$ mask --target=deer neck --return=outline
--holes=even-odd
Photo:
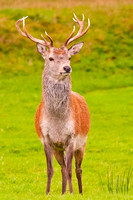
[[[70,76],[68,76],[62,80],[57,80],[52,78],[45,73],[45,70],[44,70],[42,78],[43,92],[42,96],[45,104],[45,110],[48,115],[60,118],[66,117],[66,115],[68,115],[70,111],[69,107],[71,90],[71,83]]]

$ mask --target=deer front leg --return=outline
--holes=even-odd
[[[71,144],[67,147],[66,152],[66,160],[67,174],[67,178],[68,180],[70,193],[73,193],[72,178],[72,167],[73,153],[74,155],[73,148],[73,144]]]
[[[65,160],[64,151],[56,151],[58,150],[54,151],[54,155],[56,159],[60,165],[61,166],[62,180],[62,194],[64,194],[66,192],[67,180],[66,165]]]
[[[84,145],[81,149],[74,152],[75,160],[75,166],[76,170],[75,168],[76,174],[76,176],[78,181],[79,193],[83,194],[82,193],[82,172],[81,165],[83,158],[85,147]]]
[[[53,175],[53,171],[54,173],[53,168],[53,150],[51,146],[49,144],[45,143],[44,144],[44,149],[46,157],[47,163],[47,186],[46,193],[47,195],[50,191],[51,180]]]

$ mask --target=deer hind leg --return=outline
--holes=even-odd
[[[83,149],[77,150],[74,152],[75,160],[75,166],[76,176],[78,181],[79,193],[83,194],[82,193],[82,173],[81,164],[83,159],[85,147],[85,146],[81,148]]]
[[[66,152],[66,160],[67,174],[67,178],[68,180],[70,193],[73,193],[72,180],[72,167],[73,153],[74,155],[73,149],[73,145],[71,144],[67,147]]]
[[[48,144],[45,144],[44,142],[44,149],[46,157],[47,163],[47,186],[46,193],[47,195],[50,191],[51,180],[53,175],[53,171],[54,173],[53,168],[53,151],[52,147]]]
[[[61,167],[62,179],[62,193],[63,195],[66,191],[67,183],[67,174],[66,167],[65,158],[64,151],[59,151],[55,150],[54,153],[54,155],[56,159],[57,160]]]

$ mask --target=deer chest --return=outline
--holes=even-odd
[[[66,148],[69,144],[73,137],[74,131],[74,123],[72,119],[71,118],[63,120],[64,119],[59,119],[49,118],[43,117],[40,124],[42,132],[44,139],[50,140],[48,141],[54,146],[52,147],[62,148]]]

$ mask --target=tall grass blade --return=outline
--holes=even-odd
[[[122,178],[121,188],[121,192],[125,191],[124,190],[124,186],[125,176],[125,170]]]
[[[111,194],[111,190],[112,192],[111,186],[110,175],[110,171],[108,169],[108,189]]]
[[[120,192],[119,191],[119,175],[117,176],[116,189],[116,193]]]
[[[114,185],[113,180],[113,172],[112,170],[111,177],[111,184],[112,188],[111,186],[111,191],[113,194],[113,189]]]
[[[128,172],[127,179],[127,194],[131,186],[131,182],[132,174],[132,169],[131,166]]]
[[[98,173],[100,181],[100,185],[102,186],[102,190],[104,191],[104,186],[101,175],[99,174]]]

